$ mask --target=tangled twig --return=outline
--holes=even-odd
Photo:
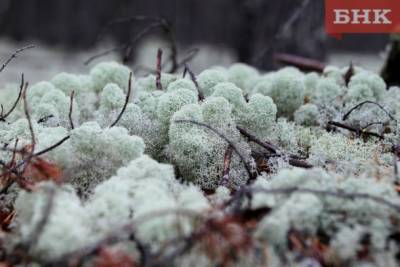
[[[121,111],[116,119],[110,126],[110,128],[115,126],[119,121],[122,117],[125,111],[129,101],[131,93],[132,87],[132,78],[133,74],[131,71],[129,75],[128,88],[127,94],[126,96],[124,105]]]
[[[233,149],[232,148],[229,144],[225,152],[224,158],[223,173],[222,178],[219,185],[226,186],[229,184],[229,175],[231,162]]]
[[[4,70],[11,61],[16,58],[18,54],[24,51],[35,47],[35,45],[34,44],[30,44],[28,45],[18,49],[4,62],[0,68],[0,73]]]
[[[5,121],[6,118],[14,111],[18,104],[21,98],[25,83],[24,80],[24,75],[22,72],[21,77],[21,79],[19,92],[17,98],[12,106],[9,111],[4,114],[3,115],[4,110],[3,109],[3,105],[2,108],[0,117],[0,121]]]
[[[169,72],[171,73],[175,72],[178,68],[178,55],[177,46],[172,26],[166,19],[160,17],[156,17],[144,16],[139,15],[125,18],[121,18],[111,21],[107,24],[105,28],[99,36],[99,39],[111,26],[123,23],[131,23],[139,21],[149,21],[154,23],[149,25],[136,35],[130,41],[123,45],[118,47],[113,48],[98,54],[91,57],[85,61],[85,65],[87,65],[95,59],[106,55],[112,52],[121,50],[125,50],[124,62],[126,61],[130,54],[133,50],[133,45],[138,41],[146,34],[153,30],[153,29],[160,28],[165,34],[169,43],[171,52],[170,59],[172,63],[171,68]]]
[[[195,124],[195,125],[209,129],[230,145],[235,152],[239,157],[243,164],[249,176],[248,183],[255,179],[256,178],[254,173],[250,165],[234,143],[222,133],[213,127],[207,124],[201,122],[190,120],[175,120],[174,123],[186,123]]]
[[[396,122],[397,122],[396,118],[387,111],[382,105],[378,103],[373,101],[367,100],[368,101],[364,101],[358,104],[349,110],[349,111],[345,113],[342,119],[343,121],[347,120],[349,116],[350,116],[352,112],[358,109],[364,105],[367,104],[372,104],[377,106],[392,120]]]
[[[355,133],[357,137],[359,137],[363,135],[366,136],[371,136],[376,137],[380,139],[384,139],[384,136],[374,132],[367,131],[364,129],[356,128],[352,126],[347,125],[339,122],[333,121],[329,121],[328,124],[328,126],[334,126],[345,129],[347,130]]]
[[[323,72],[326,66],[326,64],[316,60],[299,56],[290,54],[282,53],[275,53],[273,56],[274,61],[287,65],[293,66],[299,68],[300,70],[307,71],[314,71],[319,73]]]
[[[288,161],[290,165],[297,167],[306,168],[312,168],[313,166],[301,160],[298,156],[294,155],[290,155],[282,154],[279,153],[279,148],[268,142],[263,141],[258,138],[247,130],[239,126],[237,126],[237,128],[242,135],[248,138],[248,140],[253,142],[259,145],[264,148],[268,151],[274,156],[280,157],[284,156],[288,156],[289,157]],[[272,155],[268,155],[269,158]]]
[[[184,66],[185,66],[183,74],[183,79],[186,75],[186,73],[189,73],[189,75],[196,88],[198,92],[199,101],[200,100],[204,100],[204,98],[205,98],[201,88],[200,87],[197,80],[196,76],[187,64],[185,62]]]
[[[162,49],[159,48],[157,51],[157,55],[156,72],[156,88],[159,90],[163,90],[161,80],[161,74],[162,56]]]
[[[72,91],[70,97],[70,101],[69,114],[68,118],[69,116],[69,120],[71,129],[74,129],[75,128],[74,125],[72,117],[73,107],[74,95],[75,91]]]

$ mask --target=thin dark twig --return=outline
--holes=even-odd
[[[6,175],[10,173],[14,173],[18,175],[20,174],[17,171],[19,168],[31,160],[35,157],[37,157],[47,153],[53,150],[64,143],[66,141],[70,139],[70,136],[68,135],[59,141],[49,147],[37,152],[30,155],[26,158],[20,162],[14,167],[10,169],[9,169],[4,173],[1,175]]]
[[[158,21],[162,20],[162,18],[156,17],[147,16],[143,15],[136,15],[138,16],[128,17],[118,18],[110,21],[105,25],[98,36],[97,41],[99,41],[111,27],[118,24],[127,23],[131,23],[141,21]]]
[[[313,165],[310,164],[301,160],[291,157],[290,157],[288,161],[288,163],[292,166],[302,168],[308,169],[313,168]]]
[[[14,163],[17,152],[17,148],[19,140],[20,139],[16,138],[13,151],[12,152],[12,157],[10,162],[11,162],[12,165]]]
[[[288,156],[288,160],[289,164],[296,167],[307,168],[312,168],[313,166],[304,161],[300,160],[300,157],[295,155],[287,155],[279,153],[279,148],[268,142],[263,141],[258,138],[252,133],[251,133],[247,130],[239,126],[237,126],[237,128],[242,135],[248,138],[248,140],[257,144],[264,148],[270,152],[275,156],[280,157],[284,156]]]
[[[161,82],[161,73],[162,55],[162,50],[160,47],[157,52],[157,56],[156,71],[156,86],[158,90],[163,90]]]
[[[25,115],[27,119],[31,136],[31,144],[32,148],[31,149],[31,153],[33,153],[36,144],[36,140],[34,131],[31,118],[29,109],[26,95],[28,87],[28,82],[26,82],[24,88],[22,96],[23,97],[24,109]]]
[[[353,62],[351,61],[348,69],[344,75],[344,79],[347,87],[352,77],[354,76],[355,72]]]
[[[200,100],[204,100],[204,95],[201,88],[200,87],[197,81],[197,79],[195,75],[188,65],[185,62],[184,66],[185,66],[184,72],[184,76],[185,78],[185,73],[188,72],[192,81],[194,84],[198,92],[199,101]]]
[[[33,154],[32,157],[35,157],[40,156],[47,153],[48,152],[52,151],[53,150],[64,143],[66,141],[71,138],[69,137],[71,136],[67,136],[65,137],[59,141],[49,147],[46,148]]]
[[[51,114],[49,115],[48,115],[39,119],[38,120],[37,122],[38,124],[43,123],[50,119],[51,118],[52,118],[55,116]]]
[[[133,73],[131,72],[130,71],[128,85],[128,89],[124,105],[121,111],[116,119],[110,126],[110,128],[115,126],[119,121],[123,115],[125,111],[129,101],[131,93],[132,83],[132,79]]]
[[[223,175],[221,180],[219,185],[226,186],[229,184],[229,177],[230,167],[232,156],[233,149],[232,148],[229,144],[225,152],[224,159]]]
[[[21,79],[20,87],[19,91],[18,96],[16,100],[10,110],[5,114],[3,114],[3,105],[2,108],[2,112],[0,120],[4,120],[13,112],[20,100],[22,95],[22,93],[24,89],[24,83],[25,85],[24,79],[24,75],[22,72]]]
[[[398,160],[397,161],[397,156],[395,153],[393,156],[394,172],[394,177],[396,182],[398,183],[400,179],[399,178],[399,174],[397,162]]]
[[[334,121],[330,121],[329,120],[328,125],[331,125],[348,130],[352,132],[356,133],[357,137],[360,137],[361,135],[368,136],[373,136],[382,139],[385,137],[377,133],[363,130],[338,122]]]
[[[98,58],[105,56],[111,53],[117,51],[122,50],[127,47],[125,46],[127,45],[123,45],[109,49],[97,54],[90,57],[84,62],[84,65],[88,65],[93,61]]]
[[[193,60],[193,58],[197,56],[197,55],[200,50],[199,48],[192,48],[185,53],[188,55],[184,57],[177,65],[176,69],[178,69],[180,68],[192,60]]]
[[[398,168],[397,163],[400,157],[400,145],[393,145],[392,148],[392,150],[394,158],[393,157],[394,165],[394,169],[395,181],[398,183],[400,180]]]
[[[230,145],[235,152],[240,158],[244,165],[249,177],[248,183],[256,178],[249,163],[247,162],[245,158],[241,153],[236,145],[232,141],[219,131],[211,126],[207,124],[204,123],[191,120],[175,120],[174,123],[184,123],[195,124],[195,125],[209,129]]]
[[[72,91],[70,96],[70,100],[69,115],[69,120],[71,128],[72,129],[76,128],[74,126],[74,125],[72,117],[73,108],[73,104],[75,91]]]
[[[118,50],[123,50],[130,51],[130,49],[129,48],[142,38],[143,38],[144,35],[148,33],[152,30],[156,28],[162,27],[162,23],[158,22],[149,25],[141,31],[133,38],[131,40],[128,44],[126,44],[116,47],[110,49],[94,55],[87,59],[84,63],[84,65],[88,65],[89,64],[96,59],[107,55],[113,52],[120,51]],[[125,57],[127,57],[126,54]]]
[[[6,168],[8,169],[11,165],[11,167],[16,163],[14,163],[17,152],[17,147],[19,140],[20,139],[16,138],[13,151],[12,152],[12,157],[9,163],[7,164],[4,162],[0,160],[0,165],[2,165],[3,169]],[[0,191],[0,195],[2,194],[6,194],[9,188],[15,183],[15,179],[10,179],[7,183]],[[15,174],[18,176],[19,176],[19,174],[16,170],[12,173]],[[8,176],[3,174],[0,176],[5,178]]]
[[[273,60],[280,63],[296,67],[304,71],[314,71],[319,73],[323,72],[326,66],[324,63],[316,60],[299,56],[290,54],[282,53],[275,53],[273,56]]]
[[[125,49],[125,59],[133,51],[132,46],[139,40],[147,33],[156,28],[161,28],[166,35],[168,41],[170,45],[171,54],[170,59],[172,62],[171,70],[168,72],[172,73],[176,71],[178,67],[178,59],[177,61],[178,53],[174,33],[172,26],[167,20],[161,17],[139,16],[130,17],[117,19],[112,21],[107,24],[105,30],[98,36],[101,37],[108,28],[113,25],[123,23],[128,23],[140,21],[151,21],[155,22],[149,25],[138,34],[130,41],[128,43],[118,47],[113,48],[99,54],[93,56],[85,61],[85,66],[95,59],[106,55],[112,52]]]
[[[361,131],[364,131],[368,128],[375,125],[383,125],[386,123],[382,122],[373,122],[369,123],[361,128]]]
[[[352,112],[366,104],[372,104],[377,106],[392,120],[396,122],[398,121],[383,107],[383,106],[378,103],[373,101],[367,100],[368,101],[364,101],[358,104],[352,108],[346,113],[345,114],[342,119],[344,121],[349,117]]]
[[[266,149],[272,153],[277,154],[279,149],[273,145],[269,143],[263,141],[259,139],[253,134],[251,133],[247,130],[239,126],[237,126],[237,128],[242,135],[246,137],[251,141],[257,144]]]
[[[29,45],[25,46],[17,50],[4,62],[0,68],[0,74],[12,60],[16,58],[18,54],[24,51],[35,47],[34,43]]]
[[[294,11],[290,16],[286,23],[282,25],[278,31],[269,41],[266,45],[264,49],[257,55],[254,61],[257,64],[261,62],[261,60],[263,60],[265,56],[271,49],[272,44],[273,44],[285,37],[296,20],[297,20],[307,7],[311,1],[310,0],[306,0],[302,2],[301,6],[300,6],[294,10]]]

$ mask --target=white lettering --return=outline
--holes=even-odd
[[[390,13],[392,11],[389,9],[383,9],[385,10],[378,9],[374,9],[373,12],[374,12],[374,16],[375,18],[373,23],[376,24],[392,24],[392,22],[388,19],[386,15]]]
[[[369,18],[371,10],[367,9],[360,10],[358,9],[353,9],[352,12],[352,19],[351,23],[354,24],[371,24],[371,22]]]
[[[334,10],[335,14],[335,19],[334,24],[348,24],[351,20],[349,13],[350,13],[349,10],[343,9],[336,9]]]

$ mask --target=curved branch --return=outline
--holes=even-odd
[[[237,146],[235,145],[233,141],[232,141],[219,131],[211,126],[204,123],[191,120],[175,120],[174,123],[186,123],[195,124],[195,125],[209,129],[230,145],[235,152],[239,157],[243,163],[249,177],[248,183],[256,178],[249,164],[246,160],[245,158],[240,152]]]
[[[119,121],[124,113],[128,104],[130,97],[131,94],[132,80],[133,73],[131,72],[130,71],[128,85],[128,89],[124,105],[121,111],[116,119],[110,126],[110,128],[115,126]]]
[[[24,51],[35,47],[35,45],[34,44],[30,44],[17,50],[4,62],[0,68],[0,73],[4,70],[11,61],[16,58],[18,54]]]
[[[19,92],[18,96],[16,100],[10,110],[5,114],[3,114],[3,105],[2,108],[2,112],[0,120],[4,121],[15,109],[19,102],[21,98],[23,90],[24,90],[24,83],[25,85],[24,79],[24,75],[22,72],[21,76],[21,80]]]
[[[345,114],[342,119],[344,121],[349,117],[352,112],[366,104],[372,104],[377,106],[392,120],[396,122],[398,121],[383,107],[383,106],[378,103],[373,101],[367,100],[368,101],[364,101],[358,104],[352,108],[346,113]]]

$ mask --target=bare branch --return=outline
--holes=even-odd
[[[198,126],[206,128],[210,130],[220,137],[222,139],[228,143],[239,157],[244,165],[249,177],[248,182],[248,183],[255,179],[256,178],[254,173],[250,165],[245,158],[241,153],[236,145],[232,141],[219,131],[211,126],[204,123],[191,120],[175,120],[174,123],[185,123],[194,124]]]
[[[287,65],[293,66],[299,68],[300,70],[307,71],[314,71],[319,73],[323,72],[326,66],[326,64],[316,60],[299,56],[295,55],[288,54],[282,53],[275,53],[273,56],[274,61]]]
[[[115,52],[121,50],[126,50],[125,54],[132,50],[130,48],[146,34],[153,30],[153,29],[161,27],[163,25],[159,22],[154,22],[156,23],[151,24],[146,27],[141,31],[127,44],[112,48],[108,50],[102,52],[98,54],[94,55],[87,59],[84,63],[84,65],[88,65],[93,61],[98,58],[105,56],[113,52]],[[124,56],[127,57],[127,55]]]
[[[161,82],[161,73],[162,55],[162,49],[159,48],[157,52],[157,56],[156,71],[156,86],[158,90],[163,90]]]
[[[291,29],[293,25],[299,18],[304,11],[311,2],[311,0],[304,0],[300,6],[294,10],[294,11],[290,16],[286,22],[286,23],[281,26],[276,35],[271,38],[265,46],[265,48],[258,54],[254,60],[253,60],[255,64],[259,64],[264,58],[267,53],[272,50],[272,45],[283,38],[288,34]]]
[[[34,44],[30,44],[17,50],[4,62],[0,68],[0,74],[12,60],[16,58],[18,54],[24,51],[35,47],[35,45]]]
[[[175,69],[178,69],[186,64],[195,58],[200,50],[199,48],[192,48],[186,52],[187,56],[186,56],[177,64],[177,68]]]
[[[347,71],[344,75],[344,79],[347,87],[352,77],[355,73],[354,66],[353,67],[353,63],[351,60],[349,67]]]
[[[248,138],[248,140],[253,142],[259,145],[264,148],[270,152],[275,156],[279,157],[286,156],[285,154],[280,154],[279,151],[280,149],[272,144],[261,140],[247,130],[239,126],[237,126],[237,128],[242,135]],[[298,156],[294,155],[286,155],[290,158],[289,159],[288,161],[290,165],[297,167],[306,168],[312,168],[313,166],[301,160]]]
[[[51,114],[49,115],[48,115],[39,119],[37,122],[38,124],[46,122],[47,120],[54,117],[55,116]]]
[[[328,126],[334,126],[348,130],[355,133],[357,137],[359,137],[363,135],[366,136],[371,136],[376,137],[380,139],[384,139],[384,136],[380,135],[380,134],[368,131],[367,131],[357,128],[338,122],[334,121],[329,121],[328,124]]]
[[[126,47],[126,45],[122,45],[122,46],[115,47],[102,52],[94,55],[88,58],[84,63],[84,65],[89,65],[90,63],[98,58],[105,56],[113,52],[114,52],[125,49]]]
[[[21,175],[20,174],[18,171],[19,168],[34,158],[40,156],[49,152],[61,145],[66,141],[70,139],[70,135],[65,137],[56,143],[42,150],[37,152],[30,155],[20,162],[14,167],[10,169],[6,170],[6,172],[1,175],[7,175],[11,173],[13,173],[17,175]],[[24,151],[18,151],[17,152],[21,153]],[[2,165],[1,162],[0,160],[0,164]]]
[[[24,90],[24,83],[25,85],[24,79],[24,75],[22,72],[21,79],[20,87],[19,91],[18,96],[16,100],[10,110],[5,114],[3,114],[3,105],[2,108],[1,116],[0,120],[4,121],[14,110],[19,102],[21,98],[23,90]]]
[[[32,157],[35,157],[40,156],[47,153],[48,152],[52,151],[53,150],[64,143],[66,141],[71,138],[69,137],[71,136],[67,136],[65,137],[56,143],[52,145],[51,146],[44,149],[33,154]]]
[[[377,106],[392,120],[396,122],[398,121],[394,118],[394,116],[389,113],[383,106],[378,103],[373,101],[367,100],[368,101],[364,101],[358,104],[352,108],[346,113],[345,114],[342,119],[344,122],[349,117],[352,112],[366,104],[372,104]]]
[[[117,24],[126,23],[131,23],[139,21],[153,21],[153,23],[149,25],[140,32],[133,38],[127,43],[121,46],[113,48],[99,54],[93,56],[85,61],[85,66],[95,59],[106,55],[112,52],[120,50],[125,50],[124,62],[133,50],[132,48],[135,43],[152,30],[157,28],[161,28],[166,35],[168,41],[170,45],[171,54],[170,59],[172,63],[171,70],[168,72],[173,73],[178,69],[178,63],[177,59],[178,55],[176,42],[173,30],[171,25],[168,21],[161,17],[141,16],[140,15],[131,17],[117,19],[112,21],[107,24],[105,28],[99,36],[100,37],[112,26]]]
[[[183,77],[185,77],[186,72],[188,72],[190,76],[190,77],[194,84],[198,92],[199,101],[200,100],[204,100],[204,95],[201,88],[200,87],[197,81],[197,79],[194,73],[193,72],[185,62],[184,66],[185,66]]]
[[[239,126],[235,127],[238,129],[241,134],[249,139],[249,141],[251,141],[257,144],[266,149],[272,153],[277,154],[279,149],[273,145],[269,143],[262,141],[255,136],[255,135],[251,133],[247,130]]]
[[[22,97],[23,97],[24,109],[25,115],[28,121],[29,128],[31,136],[31,144],[32,146],[31,153],[33,153],[35,148],[36,142],[35,134],[34,131],[32,123],[29,109],[26,96],[27,91],[28,87],[28,82],[26,82],[23,90]]]
[[[72,129],[76,128],[74,126],[74,125],[72,117],[73,107],[73,103],[75,91],[72,91],[70,96],[70,100],[69,115],[69,120],[71,128]]]
[[[230,167],[232,155],[233,150],[231,146],[229,145],[228,144],[224,157],[224,163],[223,174],[222,178],[219,185],[226,186],[229,184],[229,177]]]
[[[121,111],[116,119],[110,126],[110,128],[115,126],[119,121],[124,113],[128,104],[130,97],[131,94],[132,80],[133,73],[131,72],[130,71],[128,85],[128,89],[124,105]]]

